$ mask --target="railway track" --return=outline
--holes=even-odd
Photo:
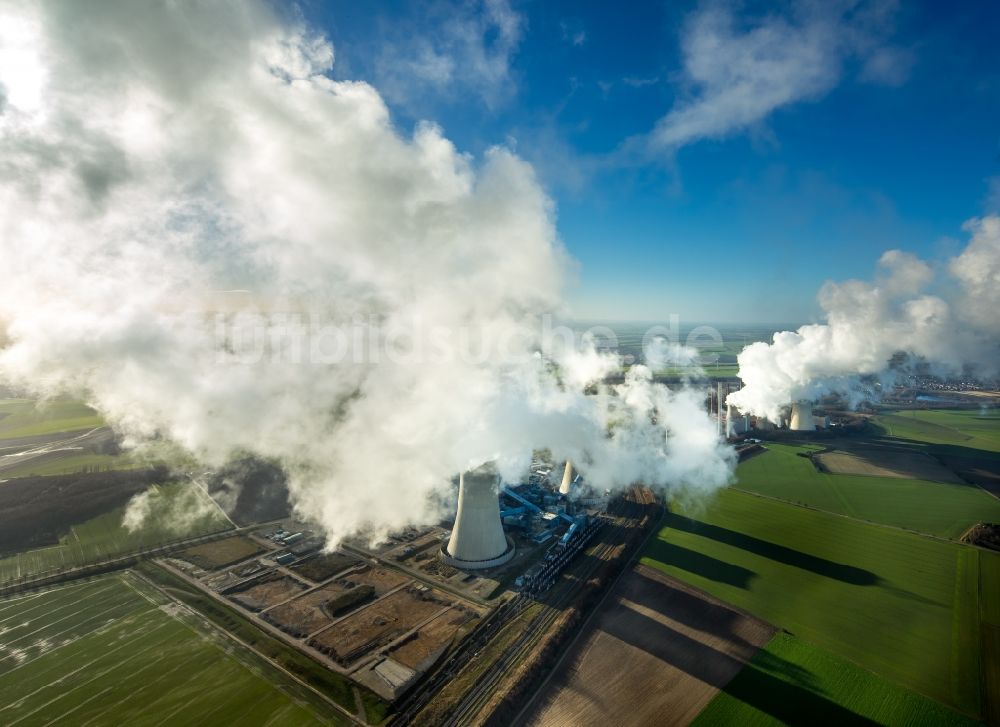
[[[625,500],[624,510],[613,523],[608,524],[598,547],[592,554],[593,562],[585,572],[576,574],[576,579],[572,581],[562,579],[550,593],[544,608],[532,621],[514,643],[480,677],[473,688],[468,691],[453,709],[443,724],[451,727],[472,724],[495,693],[496,689],[509,671],[528,655],[564,610],[578,598],[586,583],[611,554],[614,549],[627,540],[630,521],[638,521],[647,505],[656,500],[650,492],[637,493],[637,501]]]
[[[495,689],[508,672],[528,654],[548,629],[562,613],[564,607],[570,603],[582,588],[583,584],[601,564],[604,558],[614,547],[615,543],[603,543],[594,554],[596,561],[571,589],[564,590],[556,605],[546,604],[541,613],[535,617],[522,634],[508,649],[479,679],[473,689],[468,692],[443,724],[449,727],[471,724],[495,692]]]

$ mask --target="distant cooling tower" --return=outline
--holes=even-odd
[[[494,474],[480,470],[475,472],[463,473],[460,478],[457,512],[453,529],[446,548],[441,551],[442,559],[448,564],[465,569],[483,569],[501,565],[509,561],[514,555],[515,550],[513,544],[505,535],[502,528],[497,489],[498,477]]]
[[[732,436],[736,436],[747,433],[749,427],[749,422],[747,417],[740,415],[737,409],[731,405],[727,406],[727,435]]]
[[[812,413],[812,407],[810,402],[806,401],[800,401],[792,404],[791,416],[789,428],[794,431],[815,431],[816,425]]]
[[[560,487],[559,488],[559,493],[565,495],[569,495],[571,491],[571,487],[573,479],[573,470],[571,462],[567,459]]]

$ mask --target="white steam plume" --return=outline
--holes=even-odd
[[[572,459],[596,487],[636,482],[709,488],[726,483],[734,462],[694,393],[666,391],[638,367],[618,389],[583,394],[615,361],[570,345],[540,356],[539,315],[558,309],[564,256],[554,231],[552,207],[528,165],[501,147],[477,161],[460,152],[430,123],[405,136],[395,129],[380,95],[368,84],[330,80],[333,50],[326,40],[266,2],[157,3],[135,2],[0,2],[0,253],[4,274],[0,306],[0,379],[43,395],[66,391],[82,396],[134,443],[166,439],[211,467],[248,452],[280,462],[289,474],[293,505],[336,540],[359,529],[385,530],[439,516],[434,504],[456,472],[494,458],[511,478],[526,467],[533,447],[550,447],[557,460]]]
[[[887,374],[891,357],[898,352],[908,353],[940,375],[955,375],[968,366],[981,377],[997,377],[1000,364],[1000,234],[1000,217],[990,216],[968,221],[964,228],[972,237],[964,251],[948,263],[947,271],[936,275],[932,267],[910,254],[897,250],[887,251],[879,260],[880,274],[873,283],[853,280],[841,283],[825,283],[818,298],[826,314],[827,324],[802,326],[797,332],[776,332],[771,344],[760,342],[747,347],[738,355],[739,373],[745,388],[729,395],[726,401],[744,411],[776,420],[782,406],[801,399],[813,399],[831,392],[849,393],[855,390],[860,375]]]

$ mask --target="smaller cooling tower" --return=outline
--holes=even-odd
[[[816,427],[812,412],[812,406],[810,402],[806,401],[799,401],[792,404],[790,424],[789,425],[790,430],[797,431],[815,431]]]
[[[728,404],[727,411],[727,435],[732,436],[737,436],[748,432],[748,422],[746,417],[741,416],[734,406]]]
[[[442,549],[441,556],[447,564],[464,569],[483,569],[502,565],[513,557],[515,550],[513,544],[504,534],[501,521],[497,489],[498,477],[492,473],[482,469],[460,475],[458,506],[454,526],[446,547]]]
[[[559,488],[559,493],[563,495],[568,495],[570,494],[573,477],[573,470],[571,462],[567,459],[560,487]]]

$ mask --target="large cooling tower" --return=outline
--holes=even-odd
[[[812,407],[810,402],[806,401],[799,401],[792,404],[791,415],[789,429],[795,431],[815,431],[815,422],[812,413]]]
[[[573,477],[573,470],[571,462],[567,459],[560,487],[559,488],[559,494],[568,495],[570,494]]]
[[[453,529],[446,548],[442,549],[442,559],[449,564],[464,569],[478,569],[494,567],[510,561],[514,554],[514,547],[503,532],[500,515],[498,494],[496,488],[498,480],[497,475],[480,470],[475,472],[463,473],[460,478],[457,512]]]

